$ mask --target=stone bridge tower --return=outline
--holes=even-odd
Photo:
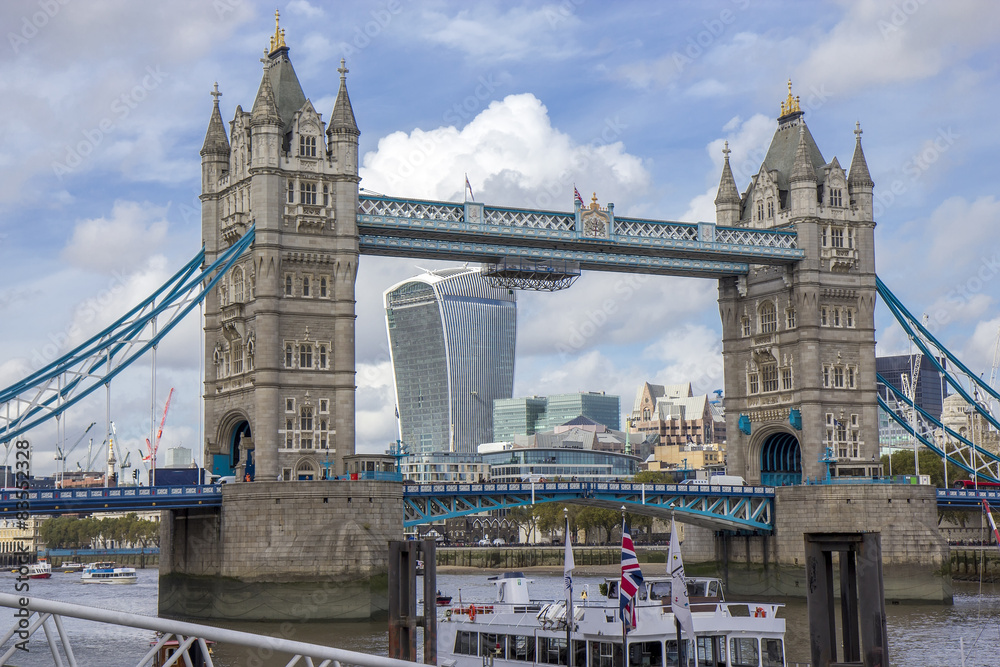
[[[874,252],[873,185],[862,149],[860,128],[855,128],[856,144],[849,172],[845,173],[836,158],[827,163],[813,139],[789,82],[789,97],[782,104],[777,128],[762,164],[744,193],[740,196],[729,164],[728,147],[716,204],[718,225],[795,231],[806,259],[786,267],[751,266],[749,276],[719,280],[719,304],[723,330],[728,471],[752,482],[779,485],[800,483],[803,479],[833,476],[867,476],[878,469],[878,433],[875,368],[874,307],[876,298]]]
[[[345,84],[347,69],[341,60],[339,93],[327,124],[304,94],[295,73],[276,13],[275,32],[264,58],[262,79],[250,113],[237,106],[227,134],[220,112],[217,88],[202,155],[202,235],[209,263],[254,224],[256,233],[253,246],[206,300],[205,341],[205,461],[214,472],[269,481],[319,479],[344,472],[343,458],[355,450],[355,284],[358,256],[356,214],[358,203],[358,130]]]

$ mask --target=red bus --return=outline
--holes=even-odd
[[[976,488],[993,490],[1000,489],[1000,482],[979,481],[978,484],[972,480],[960,480],[953,483],[953,488],[958,489],[966,489],[975,490]]]

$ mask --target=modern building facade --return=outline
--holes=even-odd
[[[576,393],[514,398],[494,401],[494,441],[512,440],[517,436],[528,436],[544,431],[551,431],[579,417],[583,417],[613,430],[620,429],[621,402],[618,396],[608,395],[603,392],[582,392]]]
[[[836,158],[826,161],[811,134],[790,84],[777,121],[777,128],[761,166],[741,196],[729,165],[728,145],[716,203],[718,226],[794,231],[805,258],[793,266],[751,266],[749,275],[719,279],[719,301],[723,333],[728,473],[743,476],[749,483],[798,484],[806,477],[822,478],[832,451],[831,475],[864,476],[879,474],[874,315],[876,301],[873,184],[862,149],[860,126],[855,128],[855,147],[849,171],[845,171]]]
[[[482,460],[489,468],[489,480],[494,483],[539,481],[571,480],[592,482],[601,481],[627,481],[641,470],[641,461],[639,457],[612,452],[558,447],[554,448],[517,448],[482,454]]]
[[[193,461],[191,449],[184,447],[174,447],[166,449],[165,463],[165,467],[171,468],[184,467],[192,465]]]
[[[493,437],[495,441],[510,441],[517,435],[532,435],[544,428],[544,421],[547,404],[546,397],[535,397],[500,399],[494,400],[493,419]]]
[[[547,401],[545,417],[545,430],[553,429],[579,416],[585,417],[604,425],[613,430],[619,430],[621,419],[621,401],[619,396],[608,395],[603,392],[581,392],[576,393],[551,395],[547,397]]]
[[[477,268],[462,267],[430,271],[392,286],[383,294],[399,421],[400,438],[411,454],[424,455],[440,452],[473,454],[479,444],[493,441],[493,409],[495,400],[512,397],[516,324],[516,299],[513,290],[491,286]]]
[[[911,384],[914,374],[917,378],[914,394],[914,401],[916,405],[937,419],[941,418],[944,399],[947,395],[947,384],[942,375],[937,369],[933,360],[923,355],[896,355],[876,357],[876,371],[895,388],[899,391],[906,393],[904,386],[904,376],[907,385]],[[879,394],[885,398],[893,395],[879,383]],[[943,368],[947,369],[947,359],[937,359]],[[919,357],[919,372],[914,368]]]
[[[202,235],[207,265],[254,227],[255,242],[205,299],[205,463],[214,473],[266,480],[318,480],[323,459],[333,461],[335,473],[344,473],[343,457],[355,451],[355,283],[358,255],[358,130],[346,86],[347,69],[341,60],[339,89],[327,123],[305,96],[290,59],[283,32],[277,25],[263,61],[262,79],[250,112],[237,105],[228,132],[221,115],[218,89],[202,150]]]

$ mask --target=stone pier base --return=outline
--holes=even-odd
[[[314,482],[261,482],[229,484],[224,487],[222,509],[164,511],[161,528],[161,549],[158,610],[161,615],[188,618],[228,620],[364,620],[384,616],[387,609],[388,541],[402,539],[402,488],[399,483],[318,481]]]
[[[804,532],[844,533],[870,531],[881,533],[885,597],[890,602],[924,601],[952,603],[952,591],[947,540],[939,530],[935,489],[928,486],[859,484],[780,487],[776,489],[775,529],[772,535],[741,535],[725,534],[693,526],[685,526],[683,550],[685,562],[693,564],[690,571],[706,575],[713,573],[727,580],[727,591],[735,597],[804,597],[806,592]]]

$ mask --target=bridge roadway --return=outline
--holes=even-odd
[[[505,259],[532,262],[574,262],[580,269],[714,278],[748,274],[750,264],[788,264],[803,260],[806,252],[798,247],[795,230],[765,230],[717,226],[713,223],[686,223],[615,216],[613,208],[578,207],[574,212],[541,211],[488,205],[474,202],[459,203],[364,195],[360,196],[357,220],[360,254],[494,263]]]
[[[673,511],[681,521],[714,529],[743,530],[769,532],[773,529],[775,492],[772,487],[748,486],[645,484],[601,482],[554,482],[548,483],[474,484],[403,484],[404,526],[409,527],[457,517],[548,502],[563,502],[617,509],[624,505],[631,512],[666,517]],[[219,507],[222,503],[222,485],[33,490],[26,493],[10,490],[0,491],[0,517],[10,517],[24,511],[31,515],[59,515],[69,513],[148,511],[202,507]],[[937,500],[939,509],[968,509],[980,507],[984,499],[1000,509],[1000,490],[981,491],[953,489],[937,489]],[[332,484],[351,484],[347,481],[333,481]]]

